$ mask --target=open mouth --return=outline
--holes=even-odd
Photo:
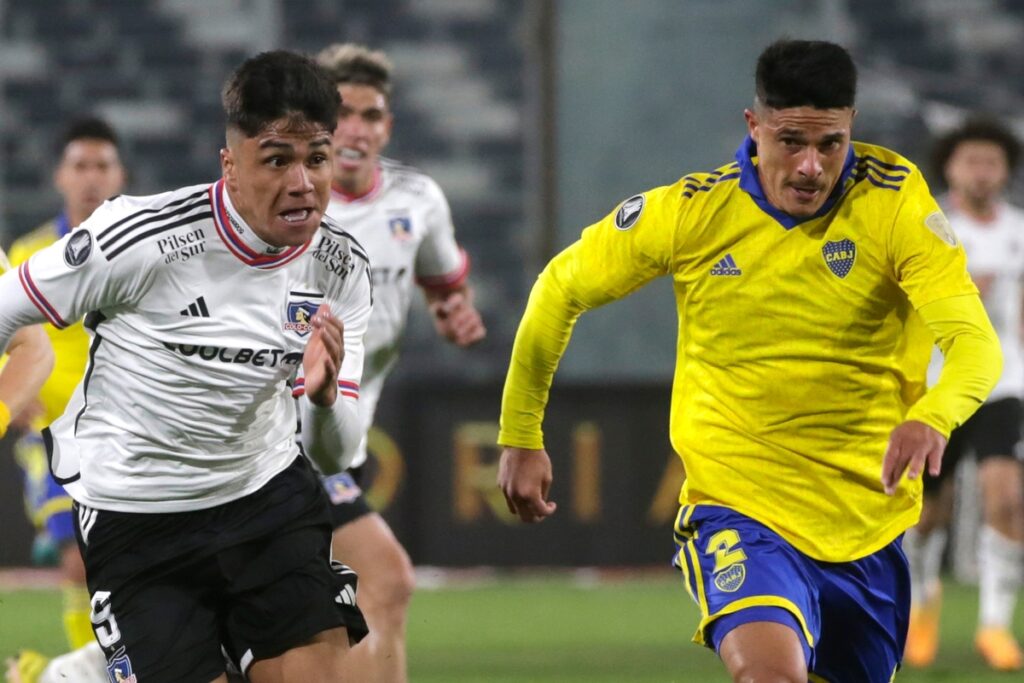
[[[341,147],[336,152],[337,156],[344,161],[353,162],[359,162],[366,158],[367,154],[363,151],[352,147]]]
[[[300,208],[282,212],[278,215],[286,222],[296,224],[304,222],[309,218],[312,212],[309,208]]]

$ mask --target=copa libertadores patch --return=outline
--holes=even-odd
[[[925,225],[936,235],[950,246],[957,246],[957,238],[948,220],[941,211],[937,211],[928,215],[925,219]]]
[[[645,204],[645,200],[644,195],[638,194],[624,201],[616,214],[615,221],[616,228],[624,231],[630,229],[637,221],[641,215]]]
[[[63,257],[66,264],[70,267],[78,267],[85,263],[91,255],[92,249],[92,234],[85,230],[81,230],[73,232],[66,245],[64,250]]]

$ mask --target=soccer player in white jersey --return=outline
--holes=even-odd
[[[317,60],[332,74],[343,101],[334,140],[334,178],[328,215],[354,235],[365,248],[372,265],[374,304],[365,339],[366,358],[360,395],[362,441],[349,469],[324,480],[332,502],[334,556],[343,557],[360,575],[359,603],[370,627],[370,635],[352,651],[345,664],[357,681],[401,683],[407,679],[405,649],[406,612],[414,585],[413,567],[407,554],[381,516],[370,508],[360,488],[360,478],[367,455],[367,436],[384,381],[395,362],[416,283],[424,291],[438,334],[463,348],[484,338],[485,330],[467,282],[470,261],[456,243],[448,204],[439,186],[427,175],[379,157],[390,138],[393,119],[390,109],[391,66],[384,54],[358,45],[332,45],[320,53]]]
[[[1024,664],[1021,650],[1011,630],[1014,607],[1024,571],[1024,467],[1019,459],[1024,381],[1024,358],[1021,343],[1024,265],[1024,211],[1006,203],[1002,195],[1020,156],[1020,143],[1005,126],[989,118],[974,117],[942,138],[936,144],[936,166],[950,187],[944,209],[967,254],[969,270],[1000,340],[1004,359],[1002,377],[985,404],[951,435],[939,478],[925,477],[925,499],[920,523],[907,533],[904,546],[911,564],[913,609],[906,653],[907,664],[920,667],[931,665],[937,653],[941,586],[939,573],[953,506],[953,475],[958,460],[970,449],[977,454],[983,507],[983,525],[979,540],[980,607],[975,646],[989,665],[996,670],[1020,670]]]
[[[355,240],[324,214],[330,194],[332,137],[340,102],[332,79],[309,58],[278,50],[249,59],[230,77],[223,94],[227,125],[221,180],[146,197],[119,197],[105,203],[75,231],[0,279],[0,347],[25,325],[46,320],[59,327],[84,315],[92,337],[88,370],[66,411],[45,433],[52,471],[75,501],[76,531],[86,568],[95,637],[105,653],[109,679],[153,683],[222,683],[227,680],[223,649],[254,683],[349,681],[343,663],[350,644],[365,635],[365,623],[354,603],[351,575],[330,562],[330,512],[323,489],[295,440],[296,406],[287,383],[302,384],[303,446],[313,457],[353,452],[361,433],[357,401],[363,361],[362,339],[372,303],[368,259]]]

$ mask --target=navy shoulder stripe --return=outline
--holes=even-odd
[[[741,174],[738,169],[734,170],[736,165],[731,165],[724,170],[716,171],[712,173],[706,178],[702,180],[695,178],[687,177],[682,194],[684,198],[692,198],[696,192],[709,192],[714,186],[723,181],[739,178]]]
[[[865,155],[858,158],[870,162],[886,170],[901,172],[907,174],[911,172],[911,168],[904,166],[885,162],[875,157],[869,155]]]

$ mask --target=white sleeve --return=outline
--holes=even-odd
[[[49,322],[60,330],[79,320],[88,312],[136,300],[152,273],[151,269],[139,268],[130,255],[122,255],[115,261],[108,259],[97,244],[97,236],[120,216],[110,201],[98,208],[89,220],[57,242],[37,252],[15,270],[6,272],[0,279],[0,348],[5,348],[15,331],[28,324]]]
[[[328,302],[335,315],[340,317],[344,331],[344,356],[339,374],[337,399],[332,407],[320,407],[311,403],[305,395],[301,367],[293,392],[299,399],[300,416],[302,427],[301,438],[304,452],[327,474],[348,468],[363,436],[358,400],[364,353],[363,338],[366,331],[372,305],[372,292],[368,263],[355,257],[355,264],[337,298],[328,295]]]
[[[439,186],[431,180],[427,185],[426,197],[431,204],[425,216],[426,234],[416,254],[415,271],[417,284],[425,288],[445,290],[458,288],[465,282],[469,269],[469,261],[465,252],[461,250],[456,242],[450,209],[445,197]]]

